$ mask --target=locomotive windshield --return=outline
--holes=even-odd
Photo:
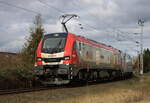
[[[47,53],[56,53],[64,51],[64,49],[66,42],[66,37],[62,36],[52,35],[53,36],[46,37],[43,42],[42,52]]]

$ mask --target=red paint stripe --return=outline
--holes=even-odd
[[[41,57],[41,55],[42,43],[43,40],[41,40],[38,46],[37,51],[36,53],[37,57]]]
[[[116,49],[102,44],[98,43],[95,42],[87,39],[83,37],[78,36],[78,39],[79,41],[87,43],[97,47],[103,48],[107,50],[109,50],[115,53],[120,53],[119,50]]]
[[[73,46],[76,36],[74,34],[68,33],[66,44],[64,52],[64,56],[70,56],[70,58],[72,54]],[[65,60],[63,64],[69,64],[73,62],[70,60]]]

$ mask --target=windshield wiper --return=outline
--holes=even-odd
[[[43,52],[47,53],[51,53],[52,52],[52,48],[43,48]]]
[[[61,45],[61,44],[63,40],[64,39],[61,39],[58,44],[57,44],[55,48],[52,49],[52,53],[57,52],[57,51]]]

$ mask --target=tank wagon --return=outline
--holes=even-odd
[[[91,81],[98,80],[105,78],[110,78],[119,77],[123,75],[131,75],[132,73],[132,61],[130,56],[121,52],[121,51],[117,49],[107,45],[88,39],[87,38],[70,33],[51,33],[53,34],[48,34],[43,37],[38,46],[36,54],[36,61],[34,70],[37,78],[45,83],[52,84],[65,84],[70,83],[70,82],[75,80],[82,81],[87,80]]]

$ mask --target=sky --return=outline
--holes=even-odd
[[[40,13],[42,16],[43,26],[45,30],[45,34],[47,33],[62,32],[62,26],[59,19],[61,15],[66,14],[75,14],[79,16],[78,18],[74,18],[67,23],[67,25],[69,32],[74,33],[78,35],[84,36],[87,38],[110,45],[127,53],[132,55],[136,55],[140,50],[140,46],[136,42],[140,42],[140,38],[141,28],[138,24],[138,20],[141,19],[144,21],[143,38],[143,48],[150,48],[150,33],[149,35],[150,29],[150,0],[0,0],[0,38],[0,51],[9,52],[19,52],[22,48],[25,42],[26,38],[28,38],[30,34],[29,32],[35,16]],[[80,29],[82,25],[83,29]]]

